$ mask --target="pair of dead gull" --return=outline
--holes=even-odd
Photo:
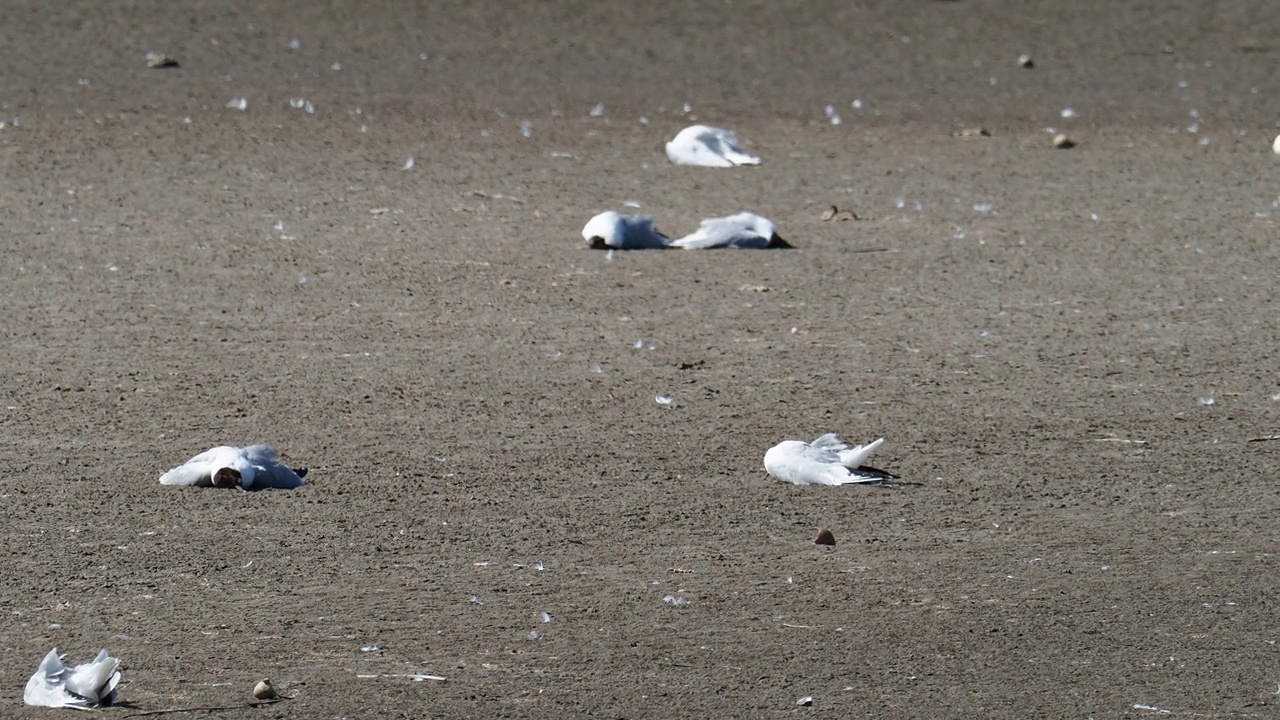
[[[161,476],[159,482],[166,485],[227,488],[238,487],[243,490],[270,489],[293,489],[305,485],[306,468],[293,469],[281,463],[277,451],[266,445],[260,444],[243,447],[219,446],[198,454],[183,464],[168,471]]]
[[[649,216],[623,215],[615,211],[606,211],[595,216],[583,227],[582,235],[592,249],[629,250],[677,248],[690,249],[784,249],[793,247],[778,234],[775,224],[766,218],[749,212],[743,212],[724,217],[703,220],[697,231],[673,241],[655,228],[653,218]]]
[[[764,466],[769,475],[779,480],[797,485],[840,485],[858,483],[876,483],[897,479],[892,474],[863,465],[867,459],[885,440],[881,438],[865,445],[850,446],[833,433],[826,433],[810,443],[793,440],[784,441],[768,450],[764,457]]]
[[[120,660],[110,656],[104,648],[93,660],[73,667],[65,666],[56,646],[42,660],[35,673],[28,681],[24,689],[23,700],[26,705],[46,707],[88,709],[95,707],[112,705],[116,698],[116,688],[121,679]]]

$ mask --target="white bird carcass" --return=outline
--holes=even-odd
[[[244,490],[269,488],[282,489],[291,489],[304,486],[307,470],[303,468],[296,470],[279,462],[277,452],[267,445],[260,444],[244,447],[219,446],[197,455],[185,463],[164,473],[159,480],[160,484],[205,487],[239,487]]]
[[[94,660],[71,668],[63,664],[56,647],[43,658],[34,675],[27,682],[23,695],[24,703],[32,706],[86,709],[94,707],[111,705],[116,697],[116,688],[121,679],[120,660],[110,656],[106,650],[101,650]]]
[[[742,212],[731,216],[703,220],[696,231],[686,236],[671,242],[671,246],[687,249],[788,249],[793,247],[780,236],[773,222],[763,217],[747,212]]]
[[[765,469],[773,478],[797,485],[839,485],[857,483],[881,482],[894,479],[892,474],[862,466],[868,458],[883,442],[883,437],[868,444],[850,447],[833,433],[828,433],[809,443],[793,440],[781,442],[767,451],[764,458]]]
[[[760,165],[760,158],[746,153],[739,147],[736,135],[731,130],[703,125],[695,125],[683,129],[665,146],[668,159],[674,164],[709,167],[731,167],[745,165]]]
[[[624,215],[613,211],[605,211],[591,218],[583,228],[582,234],[591,249],[616,249],[621,250],[644,249],[663,249],[669,245],[669,238],[654,228],[654,218],[647,216]]]

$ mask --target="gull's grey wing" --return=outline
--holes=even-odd
[[[805,460],[820,464],[840,463],[839,451],[825,445],[810,444],[802,451],[802,456]]]
[[[742,225],[725,218],[714,218],[702,221],[699,228],[693,233],[671,243],[672,245],[688,249],[707,249],[727,247],[732,245],[742,237],[745,230]]]
[[[639,216],[628,219],[626,227],[626,237],[624,247],[635,249],[653,249],[666,248],[670,242],[669,238],[657,230],[654,226],[654,218],[646,216]]]
[[[301,475],[285,465],[278,463],[273,463],[265,465],[256,466],[254,481],[251,489],[294,489],[306,485],[305,481]]]
[[[243,449],[246,456],[255,468],[255,477],[250,489],[294,489],[305,485],[305,481],[300,473],[280,462],[276,451],[269,446],[260,444],[247,447]],[[301,470],[302,475],[307,471]]]
[[[757,165],[761,161],[758,157],[751,155],[740,148],[737,136],[731,131],[720,128],[713,128],[711,132],[702,134],[700,138],[704,139],[714,152],[722,156],[733,165]]]
[[[241,448],[241,451],[250,463],[256,465],[260,465],[278,461],[279,454],[272,448],[265,444],[256,444]]]
[[[104,648],[92,661],[76,666],[68,676],[64,676],[64,683],[67,690],[77,696],[86,699],[90,705],[108,704],[121,678],[121,674],[118,669],[120,664],[118,659],[110,657]]]

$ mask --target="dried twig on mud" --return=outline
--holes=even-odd
[[[282,697],[274,700],[249,702],[233,705],[192,707],[186,708],[177,708],[147,711],[128,714],[122,718],[131,718],[190,712],[214,712],[227,710],[256,708],[277,703],[287,698]]]

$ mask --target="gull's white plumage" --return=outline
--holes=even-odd
[[[591,218],[583,228],[582,235],[592,249],[662,249],[668,246],[669,238],[654,228],[654,218],[647,216],[624,215],[613,211],[606,211]]]
[[[711,167],[731,167],[743,165],[760,165],[760,159],[741,150],[736,136],[731,130],[703,125],[694,125],[681,130],[666,146],[666,153],[672,164]]]
[[[110,657],[105,649],[100,651],[93,661],[70,668],[62,663],[57,648],[53,648],[42,660],[35,673],[26,684],[23,697],[25,704],[33,706],[86,709],[100,705],[112,705],[116,696],[115,688],[121,680],[120,661],[116,658]]]
[[[833,433],[828,433],[809,443],[801,441],[785,441],[769,449],[765,454],[764,463],[766,471],[776,479],[798,485],[837,485],[885,481],[893,477],[887,473],[860,469],[867,459],[883,442],[883,437],[865,445],[850,447]]]
[[[306,469],[297,471],[279,462],[277,451],[266,445],[260,444],[243,447],[219,446],[199,454],[182,465],[169,470],[160,477],[160,484],[206,487],[238,486],[245,490],[266,488],[291,489],[303,486]]]
[[[696,231],[671,243],[671,247],[680,247],[686,249],[717,249],[724,248],[747,249],[784,249],[793,247],[779,236],[775,224],[766,218],[749,212],[741,212],[734,215],[703,220]]]

